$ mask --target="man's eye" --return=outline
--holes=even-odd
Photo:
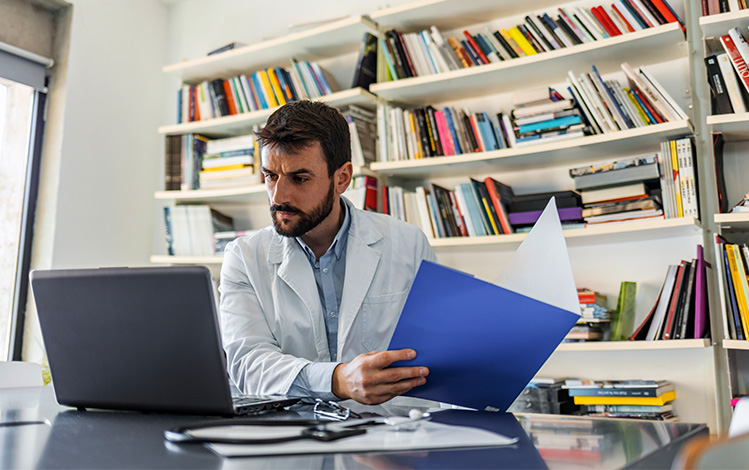
[[[265,173],[265,179],[268,180],[274,181],[277,179],[277,175],[268,173]]]
[[[303,183],[309,180],[309,178],[298,176],[297,176],[294,178],[295,182],[299,183]]]

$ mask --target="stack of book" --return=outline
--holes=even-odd
[[[269,68],[255,72],[249,75],[242,74],[228,79],[216,79],[192,85],[184,84],[178,92],[178,105],[177,122],[181,123],[197,121],[261,110],[280,106],[288,102],[303,99],[312,99],[327,95],[339,90],[337,83],[329,73],[315,62],[297,61],[291,58],[291,67],[285,69],[281,67]]]
[[[579,137],[591,132],[579,109],[574,100],[568,99],[552,88],[540,88],[513,94],[512,128],[513,132],[513,146],[522,146],[536,143],[549,142]]]
[[[577,414],[581,408],[575,405],[568,395],[567,390],[562,387],[564,383],[564,379],[538,377],[531,380],[509,408],[507,412],[520,413],[568,414]]]
[[[472,34],[464,30],[461,35],[444,37],[435,26],[418,32],[402,33],[395,30],[387,31],[379,41],[386,63],[388,80],[393,80],[435,74],[529,56],[592,42],[677,21],[684,29],[683,22],[665,0],[618,0],[609,6],[577,7],[563,7],[553,11],[526,16],[522,23],[506,28],[501,28],[493,32],[488,29]]]
[[[377,146],[376,142],[377,136],[377,116],[374,112],[356,105],[347,105],[340,108],[339,110],[346,120],[349,126],[352,155],[352,164],[356,167],[362,167],[367,165],[377,159]]]
[[[749,285],[746,280],[749,273],[749,250],[746,244],[731,244],[716,234],[715,239],[715,263],[719,290],[718,294],[722,310],[726,316],[724,320],[724,338],[743,340],[749,339]]]
[[[199,188],[203,189],[244,186],[260,183],[260,173],[255,169],[256,143],[253,134],[213,140],[207,142],[205,155],[203,155],[201,163],[202,169],[199,174]]]
[[[511,188],[488,176],[482,182],[471,178],[470,182],[459,184],[453,191],[432,183],[417,187],[414,192],[406,191],[401,187],[393,186],[382,186],[383,212],[421,227],[425,234],[431,238],[495,235],[513,233],[506,208],[512,203],[514,195]]]
[[[592,66],[591,73],[583,73],[576,77],[572,71],[568,72],[568,90],[580,107],[594,134],[607,133],[647,126],[665,122],[689,119],[686,114],[649,71],[642,66],[636,71],[625,62],[620,67],[631,82],[627,88],[617,80],[603,80],[596,67]]]
[[[558,191],[556,192],[549,192],[520,195],[515,195],[509,207],[509,220],[510,224],[516,232],[525,232],[530,230],[540,216],[550,199],[554,196],[560,220],[564,228],[583,228],[582,205],[580,194],[574,191]]]
[[[223,255],[226,247],[228,243],[240,237],[248,236],[252,235],[258,231],[256,230],[236,231],[233,230],[229,231],[214,232],[213,236],[214,238],[214,255]]]
[[[704,16],[723,13],[740,11],[748,7],[747,0],[727,0],[719,1],[711,0],[711,1],[702,1],[702,15]]]
[[[697,173],[695,167],[695,149],[692,137],[685,137],[680,139],[676,139],[661,143],[661,151],[659,155],[660,172],[662,176],[661,183],[664,213],[666,218],[689,217],[699,218],[699,207],[697,195]]]
[[[598,341],[605,340],[606,331],[611,319],[609,310],[607,307],[607,297],[587,288],[578,288],[578,296],[580,304],[581,314],[580,318],[570,331],[564,338],[563,342],[579,342]]]
[[[234,231],[232,218],[206,205],[177,205],[164,207],[164,217],[167,247],[167,254],[174,256],[211,256],[216,253],[215,249],[214,232]]]
[[[378,109],[378,116],[380,135],[380,161],[394,161],[425,158],[439,156],[458,155],[496,150],[513,146],[510,136],[513,136],[509,116],[484,112],[472,113],[466,109],[447,107],[437,109],[430,105],[420,108],[406,109],[394,106],[381,105]]]
[[[630,337],[630,340],[661,340],[703,338],[709,335],[708,320],[709,316],[707,296],[706,268],[702,245],[697,246],[697,257],[691,261],[682,260],[680,264],[669,266],[657,299],[649,313]],[[744,285],[746,285],[746,277],[742,274]]]
[[[576,190],[580,192],[584,205],[582,215],[587,224],[655,217],[662,217],[659,162],[657,154],[648,155],[570,169],[569,173],[573,180]]]
[[[673,384],[663,380],[629,380],[595,381],[567,379],[564,386],[576,405],[584,405],[587,409],[587,416],[646,419],[664,421],[678,421],[677,416],[673,412],[672,404],[676,396]]]
[[[165,146],[165,190],[180,190],[184,191],[198,189],[200,185],[199,174],[209,138],[201,135],[188,133],[181,135],[166,135]]]
[[[749,89],[749,76],[746,72],[749,61],[749,45],[737,26],[719,38],[724,52],[711,55],[705,58],[708,82],[711,90],[713,114],[742,113],[747,111],[746,102]]]

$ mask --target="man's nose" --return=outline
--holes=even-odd
[[[290,202],[288,199],[289,196],[288,183],[287,179],[279,175],[273,187],[271,195],[271,202],[273,205],[286,203]]]

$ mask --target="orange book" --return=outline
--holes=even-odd
[[[228,80],[223,80],[223,86],[227,101],[229,109],[230,114],[233,115],[238,114],[237,108],[231,88]]]
[[[200,101],[199,90],[199,85],[196,85],[192,87],[193,92],[194,116],[194,120],[196,121],[200,121],[201,119],[200,112],[199,99]]]
[[[513,233],[509,221],[508,215],[501,201],[501,198],[497,189],[496,184],[500,184],[491,177],[484,178],[484,183],[487,189],[492,204],[494,208],[501,227],[504,234],[509,234]]]

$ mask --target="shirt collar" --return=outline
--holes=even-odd
[[[339,202],[344,213],[344,220],[330,247],[328,249],[325,254],[326,256],[332,249],[337,259],[339,261],[347,241],[348,233],[350,227],[351,221],[350,211],[348,205],[347,206],[339,196]],[[314,253],[300,237],[295,238],[306,254],[313,263],[316,259],[316,258]]]

